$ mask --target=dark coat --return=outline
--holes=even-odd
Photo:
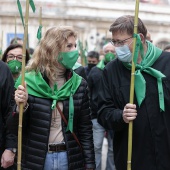
[[[10,134],[9,133],[6,128],[6,120],[9,110],[12,105],[12,100],[10,99],[13,99],[14,83],[12,75],[10,70],[6,63],[0,61],[0,97],[0,144],[1,152],[3,148],[11,148],[16,147],[16,143],[14,143],[12,135]]]
[[[90,103],[91,113],[91,117],[92,119],[96,119],[97,118],[98,104],[98,93],[101,89],[99,88],[99,84],[101,76],[102,76],[102,71],[104,70],[102,70],[95,66],[95,67],[92,68],[89,74],[88,79],[88,85],[90,93]]]
[[[162,72],[166,77],[162,79],[163,83],[164,96],[165,104],[165,112],[160,112],[158,94],[157,80],[153,77],[143,71],[142,73],[146,82],[146,96],[143,102],[139,108],[135,97],[134,102],[137,106],[137,118],[133,122],[133,135],[132,166],[132,170],[170,170],[170,53],[164,52],[161,55],[153,65],[152,67]],[[114,156],[116,168],[118,170],[126,170],[127,162],[128,129],[128,124],[123,121],[122,115],[124,107],[129,101],[131,71],[125,68],[122,63],[117,59],[108,64],[105,68],[103,73],[102,80],[100,87],[103,91],[99,91],[98,102],[99,109],[98,114],[98,120],[101,125],[108,129],[114,129],[115,132],[114,137]]]
[[[52,112],[51,108],[52,100],[37,97],[29,95],[29,100],[28,98],[29,107],[25,114],[24,112],[23,123],[23,143],[22,162],[22,166],[24,170],[43,170],[43,168],[48,147],[48,142],[50,129]],[[83,170],[87,168],[95,168],[95,161],[93,141],[92,128],[92,124],[90,118],[89,104],[87,84],[83,78],[79,87],[73,97],[74,101],[74,119],[73,130],[78,138],[80,142],[83,149],[83,153],[78,144],[71,133],[66,131],[66,125],[63,121],[63,119],[61,123],[65,142],[66,143],[68,159],[68,170]],[[8,118],[8,124],[13,132],[16,133],[16,129],[15,132],[18,114],[14,114],[16,115]],[[63,104],[63,113],[68,121],[69,105],[69,101],[64,99]]]
[[[82,66],[81,66],[74,70],[75,72],[76,73],[82,77],[87,81],[87,78],[84,67]]]

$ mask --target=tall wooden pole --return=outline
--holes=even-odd
[[[134,72],[135,74],[135,68],[134,57],[136,45],[136,38],[134,35],[133,41],[133,45],[132,62],[131,78],[130,93],[130,103],[133,104],[134,102],[134,85],[135,77]],[[133,121],[131,121],[129,122],[128,135],[128,155],[127,166],[127,170],[131,170],[131,166],[132,152],[132,143],[133,127]],[[138,30],[137,31],[138,25],[138,20],[139,4],[139,0],[136,0],[135,12],[134,27],[134,34],[137,34]]]
[[[28,26],[29,10],[29,0],[26,0],[26,8],[25,17],[24,34],[23,50],[22,65],[21,78],[21,82],[22,86],[24,86],[25,74],[25,65],[26,51],[26,47],[28,36]],[[17,170],[21,170],[21,165],[22,149],[22,125],[23,113],[23,109],[24,103],[20,103],[19,108],[19,117],[18,134],[18,155],[17,166]]]
[[[14,44],[18,43],[17,42],[17,34],[16,21],[16,15],[15,17],[15,37]]]
[[[39,25],[42,26],[42,7],[40,7],[39,16]]]

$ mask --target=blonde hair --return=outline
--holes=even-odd
[[[77,34],[73,29],[73,27],[69,26],[60,26],[58,27],[53,27],[47,30],[45,34],[42,38],[39,44],[36,48],[33,55],[28,64],[26,68],[26,71],[30,71],[34,70],[36,72],[40,71],[43,75],[45,74],[51,82],[54,82],[56,79],[57,75],[56,68],[58,65],[57,57],[60,51],[61,53],[62,49],[64,49],[65,46],[69,37],[73,35],[76,39],[77,38]]]

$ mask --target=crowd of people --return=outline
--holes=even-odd
[[[76,47],[77,37],[77,31],[72,26],[64,26],[52,27],[46,31],[35,49],[26,49],[25,62],[26,62],[25,75],[25,84],[21,85],[22,74],[21,73],[23,53],[23,43],[22,39],[18,38],[13,39],[10,44],[3,53],[0,63],[0,118],[0,143],[1,169],[13,170],[17,170],[18,125],[19,119],[19,110],[23,102],[22,146],[21,169],[26,170],[102,170],[102,149],[104,138],[106,138],[108,143],[106,170],[127,170],[128,140],[128,125],[133,120],[132,150],[132,155],[131,162],[132,170],[169,170],[170,166],[170,126],[169,122],[170,118],[170,90],[169,45],[162,50],[154,45],[150,33],[140,18],[138,20],[137,34],[134,34],[134,16],[125,15],[116,19],[108,29],[112,34],[112,40],[103,45],[102,50],[102,59],[100,53],[94,50],[87,53],[87,64],[85,67],[78,62],[79,52]],[[133,74],[135,78],[134,87],[134,103],[129,103],[130,95],[132,68],[132,59],[135,64],[135,71]],[[136,38],[137,46],[135,54],[132,54],[134,38]]]

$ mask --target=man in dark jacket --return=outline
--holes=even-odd
[[[104,44],[103,50],[104,56],[103,60],[102,60],[90,71],[88,79],[88,84],[90,92],[90,98],[91,114],[93,125],[93,136],[95,152],[96,168],[96,170],[101,170],[101,160],[102,154],[101,156],[103,142],[105,133],[105,129],[97,122],[97,112],[98,106],[97,99],[98,91],[101,89],[98,89],[98,85],[102,74],[102,72],[106,64],[115,58],[115,50],[114,46],[110,43],[109,43],[105,45]],[[115,169],[114,165],[113,156],[113,148],[112,137],[110,137],[114,134],[110,131],[109,131],[107,136],[108,142],[108,152],[107,157],[106,170],[113,170]]]
[[[13,80],[12,75],[8,67],[4,62],[0,61],[0,147],[1,167],[0,169],[6,168],[12,165],[13,165],[16,149],[16,142],[13,137],[8,131],[6,128],[6,120],[9,108],[10,108],[11,100],[13,94],[14,84]]]
[[[120,17],[111,25],[110,30],[112,33],[112,42],[115,47],[117,58],[105,67],[99,87],[100,89],[98,97],[98,120],[100,124],[106,128],[115,130],[113,145],[115,164],[117,170],[127,170],[128,136],[128,122],[133,121],[132,155],[131,164],[132,170],[169,170],[170,166],[170,89],[170,66],[169,54],[156,47],[150,42],[146,40],[147,30],[142,21],[138,18],[138,34],[133,34],[134,22],[134,17],[129,15]],[[133,37],[136,37],[137,41],[137,45],[136,54],[133,59],[136,68],[134,73],[135,79],[135,92],[134,103],[129,103],[130,93],[131,68],[133,41]]]
[[[92,68],[98,64],[99,60],[99,53],[95,51],[90,51],[89,53],[88,51],[87,58],[88,65],[83,68],[85,68],[85,72],[88,79],[88,76]]]

